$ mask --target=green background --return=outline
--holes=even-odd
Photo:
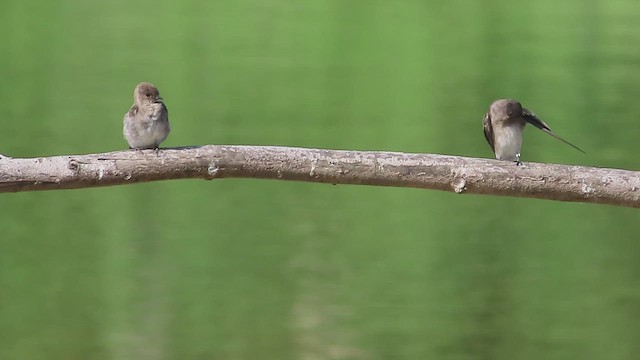
[[[640,262],[638,210],[599,205],[472,195],[410,189],[232,179],[211,181],[183,180],[94,189],[0,195],[0,359],[636,359],[640,351]],[[122,116],[130,108],[135,83],[148,80],[158,86],[170,111],[173,132],[162,146],[213,144],[283,145],[337,149],[404,151],[492,158],[481,131],[481,118],[492,100],[503,97],[518,98],[565,138],[588,151],[586,156],[531,127],[526,132],[522,160],[638,169],[638,97],[640,87],[640,4],[635,0],[549,1],[393,1],[389,0],[43,1],[4,0],[0,6],[0,152],[13,158],[103,152],[127,148],[121,134]]]

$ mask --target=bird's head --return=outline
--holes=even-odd
[[[497,119],[508,120],[516,118],[522,116],[523,110],[522,105],[517,100],[509,99],[499,99],[492,103],[490,110],[490,114],[492,118]]]
[[[150,83],[146,82],[142,82],[137,85],[134,91],[134,98],[135,102],[139,104],[146,103],[162,103],[163,101],[159,94],[158,90],[155,86]]]

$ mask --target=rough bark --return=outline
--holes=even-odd
[[[578,202],[598,203],[640,208],[640,172],[612,169],[550,164],[528,163],[518,166],[511,162],[442,155],[363,151],[346,151],[268,146],[209,146],[137,151],[131,150],[97,154],[59,156],[35,158],[0,158],[0,192],[10,192],[83,188],[127,184],[160,180],[191,178],[215,179],[220,178],[248,178],[302,181],[323,183],[392,186],[442,190],[463,193],[514,196]]]

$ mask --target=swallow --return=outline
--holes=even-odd
[[[548,125],[529,110],[522,107],[521,103],[516,100],[510,99],[500,99],[493,102],[484,117],[483,122],[484,135],[495,154],[496,159],[501,160],[513,161],[520,165],[520,161],[523,131],[527,122],[548,134],[583,153],[583,150],[557,135],[550,129]]]
[[[134,88],[134,103],[124,117],[123,124],[123,134],[130,148],[138,150],[143,149],[158,149],[161,142],[166,139],[170,131],[168,111],[158,90],[154,85],[143,81]]]

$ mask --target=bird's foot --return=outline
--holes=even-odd
[[[521,166],[523,164],[520,160],[520,153],[517,153],[516,156],[516,161],[515,159],[516,166]]]
[[[137,153],[143,153],[143,149],[142,148],[134,147],[129,147],[129,149],[135,151]]]

